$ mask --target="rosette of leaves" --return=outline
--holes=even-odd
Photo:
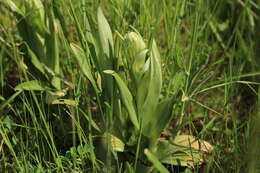
[[[132,122],[135,128],[130,140],[127,144],[130,145],[139,146],[140,150],[145,152],[141,156],[142,160],[148,160],[153,163],[154,167],[161,172],[168,172],[162,164],[162,163],[174,165],[189,166],[193,166],[197,164],[201,164],[204,160],[202,160],[202,155],[203,151],[198,147],[198,142],[194,137],[182,135],[177,137],[174,141],[160,140],[160,136],[162,132],[168,125],[172,118],[172,111],[174,100],[174,98],[168,98],[160,99],[162,84],[162,75],[160,54],[154,40],[152,41],[151,50],[148,50],[143,39],[142,38],[139,33],[131,32],[126,35],[125,40],[127,45],[128,55],[127,63],[130,76],[130,80],[125,80],[117,72],[110,70],[106,70],[105,73],[111,74],[115,80],[120,93],[122,104],[129,114],[129,118]],[[212,149],[210,145],[203,140],[202,145],[207,144],[209,152]],[[137,143],[138,134],[141,134],[141,142]],[[175,89],[179,91],[180,87],[177,82]],[[131,86],[131,79],[135,82]],[[154,169],[147,169],[149,172]]]
[[[172,112],[174,101],[173,97],[160,98],[162,86],[162,71],[160,55],[155,40],[152,40],[150,50],[147,46],[140,34],[136,32],[130,32],[125,35],[123,47],[126,53],[122,57],[124,64],[124,71],[118,69],[119,59],[114,53],[114,43],[111,30],[107,21],[99,7],[97,16],[98,30],[96,31],[94,26],[90,25],[91,21],[86,20],[88,33],[84,34],[81,25],[77,21],[76,15],[72,10],[77,27],[80,40],[81,46],[71,43],[71,48],[82,72],[89,81],[96,93],[97,99],[100,100],[99,105],[107,119],[111,124],[110,129],[103,129],[104,133],[100,136],[102,145],[99,145],[103,152],[106,145],[110,144],[112,151],[122,152],[126,155],[130,152],[135,155],[135,159],[130,159],[125,163],[128,171],[140,172],[151,171],[156,169],[162,172],[167,172],[167,169],[161,163],[184,165],[185,161],[189,162],[192,157],[189,152],[194,148],[187,146],[175,146],[172,141],[161,141],[160,136],[162,132],[168,125],[172,118]],[[180,89],[183,82],[176,82],[172,82],[176,94]],[[153,167],[146,169],[144,165],[139,167],[142,163],[148,161],[153,162]],[[94,73],[98,73],[101,80]],[[186,156],[181,158],[180,153]],[[193,163],[201,163],[200,158],[199,161]],[[198,154],[199,150],[193,152]],[[177,161],[181,159],[181,163]],[[175,160],[171,162],[168,160]]]

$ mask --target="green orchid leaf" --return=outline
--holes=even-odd
[[[118,74],[111,70],[105,70],[104,72],[111,75],[115,78],[117,85],[119,89],[122,101],[122,102],[126,108],[129,114],[130,119],[136,128],[137,129],[139,129],[139,124],[133,101],[133,97],[131,93],[128,88],[124,82],[120,77]]]
[[[143,133],[146,133],[146,135],[151,134],[148,136],[150,136],[152,140],[150,142],[154,143],[149,145],[154,145],[156,142],[161,133],[171,121],[172,119],[172,114],[173,104],[174,102],[172,98],[170,98],[162,101],[158,104],[155,113],[153,114],[153,118],[150,123],[150,126],[147,126],[146,131]]]
[[[88,79],[91,83],[93,87],[97,92],[98,90],[96,83],[92,74],[91,67],[89,61],[85,55],[84,51],[78,46],[75,44],[71,43],[70,46],[72,50],[72,51],[74,54],[78,64],[80,68],[83,73]]]
[[[179,135],[174,138],[173,143],[177,144],[178,145],[183,146],[190,147],[198,151],[207,153],[211,153],[213,149],[212,145],[208,142],[203,140],[197,140],[194,136],[188,135]]]
[[[45,24],[45,10],[41,0],[25,0],[24,3],[24,7],[26,12],[25,17],[26,20],[28,25],[43,36],[47,33],[48,33],[48,31]]]
[[[50,30],[50,34],[46,34],[46,43],[47,52],[46,50],[47,60],[46,65],[51,69],[57,74],[60,74],[60,69],[59,54],[60,50],[59,49],[59,44],[58,35],[60,31],[60,26],[57,20],[54,19],[54,15],[52,11],[50,11],[49,15],[49,19],[50,27],[49,25]],[[61,89],[61,81],[58,77],[54,76],[53,76],[51,80],[52,85],[57,89]]]
[[[193,136],[187,135],[180,135],[175,137],[176,138],[172,141],[164,140],[160,139],[158,142],[156,154],[159,159],[162,163],[174,165],[179,166],[189,166],[194,167],[195,165],[199,165],[205,162],[207,158],[212,151],[212,146],[207,142],[202,140],[200,141],[196,140]]]
[[[102,49],[103,53],[108,57],[110,57],[111,54],[113,54],[114,43],[113,42],[112,33],[109,25],[100,7],[99,6],[97,14],[98,22],[98,27],[100,42]],[[111,51],[113,52],[110,52]]]
[[[139,115],[142,122],[142,126],[144,129],[143,131],[144,135],[149,136],[150,134],[151,125],[155,123],[151,122],[151,121],[155,121],[154,117],[153,116],[158,104],[162,85],[162,74],[161,70],[160,57],[155,41],[153,41],[152,48],[152,54],[149,60],[148,59],[149,65],[148,70],[145,72],[143,78],[142,78],[139,86],[137,86],[137,99],[138,115]]]
[[[27,46],[28,54],[30,55],[31,61],[34,66],[43,74],[46,75],[45,72],[44,68],[40,61],[33,51],[32,51],[28,45]]]
[[[179,166],[193,166],[197,164],[200,164],[200,157],[199,152],[189,147],[181,146],[175,144],[166,140],[159,140],[156,153],[157,156],[162,163]]]

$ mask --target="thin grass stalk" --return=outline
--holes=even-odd
[[[88,123],[88,127],[89,133],[88,138],[89,142],[92,147],[90,154],[90,158],[92,163],[93,172],[97,172],[98,170],[98,166],[96,161],[96,157],[93,149],[94,148],[93,137],[92,137],[93,135],[91,123],[92,121],[92,115],[90,105],[90,100],[91,99],[87,98],[87,103],[88,107],[87,111],[90,122]]]
[[[48,136],[49,137],[45,136],[47,137],[46,139],[48,143],[50,139],[50,147],[51,147],[50,149],[52,150],[52,154],[55,159],[56,165],[57,163],[59,170],[60,168],[62,172],[65,173],[63,166],[61,161],[57,150],[55,144],[51,130],[51,127],[49,126],[47,121],[46,120],[45,115],[44,115],[40,106],[37,98],[34,92],[35,91],[31,91],[34,102],[35,102],[39,112],[41,118],[44,124],[44,126],[47,132]],[[44,135],[44,132],[43,133]]]
[[[186,78],[182,101],[183,101],[180,118],[178,122],[179,125],[181,125],[183,121],[184,116],[184,112],[186,104],[186,102],[189,98],[188,94],[190,85],[189,81],[190,81],[191,70],[192,66],[193,59],[195,55],[195,49],[197,45],[197,36],[200,18],[200,14],[201,6],[202,3],[201,0],[198,1],[194,3],[196,3],[195,18],[192,35],[191,42],[190,55],[189,53],[188,65],[186,73],[187,77]]]

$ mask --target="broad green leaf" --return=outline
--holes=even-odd
[[[200,157],[199,152],[189,147],[180,146],[166,140],[159,140],[156,153],[155,153],[160,161],[163,163],[172,165],[181,166],[194,166],[194,165],[202,163],[201,161],[202,161]]]
[[[43,36],[48,32],[47,29],[45,25],[45,10],[41,0],[24,0],[24,5],[26,13],[25,16],[26,20],[28,25],[34,29],[35,31],[39,33]]]
[[[155,167],[159,172],[164,173],[169,173],[169,172],[161,163],[158,159],[153,153],[148,150],[150,149],[146,149],[145,148],[144,153],[150,162],[152,162]]]
[[[113,110],[113,114],[116,115],[113,119],[113,124],[117,124],[117,126],[114,126],[113,131],[113,133],[121,138],[128,146],[129,144],[127,143],[129,136],[126,134],[129,134],[131,130],[131,134],[135,134],[135,127],[132,127],[132,125],[129,129],[129,116],[128,112],[124,107],[121,100],[119,99],[118,99],[114,101]],[[117,98],[120,97],[120,93],[117,93]]]
[[[41,63],[47,64],[46,51],[46,46],[45,37],[41,36],[36,30],[26,24],[28,22],[21,18],[17,18],[20,22],[19,21],[18,26],[19,32],[23,39],[28,45],[32,51],[34,53]]]
[[[93,36],[95,36],[94,32],[95,33],[91,28],[91,25],[90,25],[88,17],[86,15],[85,19],[84,23],[85,22],[86,31],[85,36],[87,41],[94,46],[95,49],[96,47],[96,37]],[[94,50],[97,51],[97,49]],[[98,54],[97,52],[96,54]]]
[[[5,0],[5,1],[12,10],[13,11],[18,22],[17,25],[19,32],[22,37],[36,55],[38,58],[43,59],[45,58],[45,51],[44,40],[43,36],[48,32],[44,23],[44,8],[40,0],[31,0],[17,1]]]
[[[161,133],[171,121],[172,119],[172,114],[173,104],[174,102],[172,98],[168,99],[166,99],[160,102],[157,107],[155,112],[151,115],[153,115],[153,119],[151,119],[150,126],[147,127],[147,132],[150,132],[150,136],[152,140],[149,142],[153,142],[154,144],[149,144],[153,146],[156,142]]]
[[[190,135],[179,135],[174,138],[173,143],[177,144],[178,145],[189,147],[193,147],[192,148],[197,150],[201,152],[210,153],[212,152],[213,148],[211,144],[203,140],[199,140],[195,139],[196,138]]]
[[[32,50],[31,50],[29,46],[27,45],[28,54],[30,55],[32,64],[43,74],[45,75],[45,71],[44,68],[39,60]]]
[[[133,101],[133,98],[131,93],[124,82],[120,77],[118,74],[111,70],[105,70],[104,72],[111,75],[115,78],[117,85],[119,89],[122,101],[128,112],[130,117],[130,119],[136,128],[139,129],[139,124],[136,113]]]
[[[91,83],[93,87],[97,92],[98,90],[96,83],[92,74],[91,67],[89,61],[86,56],[84,52],[80,47],[75,44],[71,43],[70,46],[72,50],[72,51],[74,54],[79,66],[80,66],[80,68],[83,73],[88,79]]]
[[[149,129],[154,127],[150,127],[153,123],[150,122],[155,118],[153,116],[155,111],[158,104],[160,94],[162,85],[162,74],[161,70],[160,57],[155,41],[153,41],[152,48],[152,54],[150,58],[149,70],[144,73],[144,77],[142,78],[137,90],[137,97],[138,115],[141,116],[140,118],[142,122],[142,127],[144,128],[143,133],[147,136],[151,135],[150,134],[150,130]]]
[[[186,166],[192,166],[201,164],[207,161],[208,153],[209,155],[212,151],[212,146],[207,142],[202,140],[200,142],[193,137],[194,136],[186,135],[179,135],[172,141],[163,140],[159,140],[158,142],[156,154],[160,161],[163,163],[175,165]]]
[[[154,60],[156,64],[156,66],[159,66],[161,70],[161,63],[159,49],[158,51],[157,45],[155,41],[156,40],[153,40],[152,45],[152,55],[154,58]]]
[[[114,46],[112,34],[110,27],[100,7],[99,7],[97,12],[98,32],[96,34],[94,30],[92,30],[92,34],[96,35],[97,38],[95,46],[95,55],[93,56],[93,60],[96,64],[96,66],[99,71],[99,72],[103,72],[104,70],[113,69],[115,59],[114,54]],[[112,78],[112,76],[107,75],[101,74],[102,78],[102,88],[104,88],[105,92],[109,98],[110,98],[114,97],[112,96],[114,85]]]
[[[168,157],[162,160],[161,162],[167,164],[179,166],[189,166],[194,167],[194,166],[202,163],[202,161],[198,152],[194,151],[191,153],[190,154],[187,150],[186,154],[185,152],[179,152],[173,153],[171,157]]]
[[[99,6],[97,14],[98,24],[98,28],[100,40],[100,45],[101,43],[102,50],[107,57],[111,57],[109,56],[114,53],[113,52],[114,45],[113,42],[112,33],[109,25],[100,7]],[[112,52],[110,52],[111,50]]]
[[[43,85],[43,84],[36,80],[32,80],[32,81],[25,82],[20,84],[13,89],[17,90],[21,90],[22,92],[22,90],[33,91],[44,91],[48,88],[47,87]]]
[[[57,74],[58,74],[62,73],[60,71],[59,52],[59,42],[58,35],[60,31],[60,26],[57,20],[54,19],[54,15],[52,10],[49,9],[48,15],[49,17],[49,24],[50,34],[46,35],[46,47],[47,51],[46,52],[46,56],[47,60],[46,65]],[[51,82],[53,86],[57,89],[61,89],[61,81],[58,77],[54,76],[53,75]]]
[[[150,79],[150,70],[151,62],[151,58],[149,58],[146,62],[144,66],[144,69],[143,74],[138,84],[136,84],[137,95],[136,98],[137,106],[139,113],[139,115],[141,115],[140,113],[142,106],[146,99],[148,94],[149,83]]]
[[[54,100],[50,103],[53,104],[61,104],[73,106],[76,106],[76,104],[75,100],[69,99],[58,99]]]

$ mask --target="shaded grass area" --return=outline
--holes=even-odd
[[[142,172],[258,172],[260,165],[259,150],[260,132],[258,96],[259,92],[259,58],[260,26],[259,19],[260,3],[256,0],[232,1],[220,0],[214,1],[172,0],[152,1],[148,0],[114,1],[110,0],[98,1],[86,0],[48,1],[32,0],[14,1],[0,0],[0,8],[0,113],[0,172],[7,172]]]

